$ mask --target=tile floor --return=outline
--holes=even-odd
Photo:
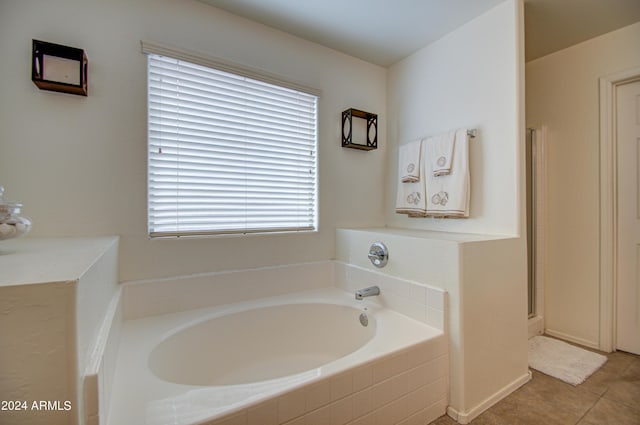
[[[640,425],[640,356],[619,352],[608,354],[608,362],[583,383],[575,387],[559,380],[533,370],[533,379],[529,382],[472,421],[472,425],[627,425],[635,424]],[[447,416],[443,416],[429,425],[456,425],[456,422]]]

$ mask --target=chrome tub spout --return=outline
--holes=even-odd
[[[373,286],[358,290],[355,293],[355,297],[357,300],[361,300],[366,297],[375,296],[379,295],[380,294],[380,290],[378,286]]]

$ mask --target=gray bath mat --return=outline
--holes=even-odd
[[[542,336],[535,336],[529,340],[529,366],[541,372],[559,379],[575,386],[583,382],[607,361],[607,357],[566,343],[558,340]]]

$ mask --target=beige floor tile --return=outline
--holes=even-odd
[[[640,357],[635,357],[629,364],[625,370],[621,373],[619,377],[610,383],[606,392],[604,393],[603,398],[623,404],[633,409],[640,410]]]
[[[513,418],[507,419],[491,411],[486,411],[478,417],[472,421],[472,425],[525,425],[532,424],[531,418],[521,417],[514,421]]]
[[[631,381],[623,380],[611,382],[608,390],[603,396],[603,398],[620,403],[633,408],[640,408],[640,380]]]
[[[632,363],[636,360],[634,356],[623,352],[616,352],[608,355],[608,361],[597,371],[580,386],[599,395],[603,395],[608,389],[611,383],[619,379]]]
[[[640,356],[635,356],[632,360],[629,365],[624,372],[623,375],[626,379],[639,380],[640,380]]]
[[[578,424],[583,425],[640,425],[640,410],[636,410],[616,402],[601,398],[595,405]]]
[[[575,387],[533,370],[533,379],[528,383],[496,405],[491,409],[494,414],[509,421],[519,421],[524,424],[557,424],[561,425],[574,424],[589,410],[598,399],[598,395],[592,393],[579,387]]]
[[[622,352],[607,354],[608,360],[602,368],[597,371],[582,384],[574,386],[534,370],[532,380],[472,421],[471,425],[577,425],[640,425],[640,356]],[[429,425],[454,425],[457,423],[447,416],[443,416]]]
[[[457,422],[452,419],[449,416],[445,415],[430,423],[430,425],[457,425]]]

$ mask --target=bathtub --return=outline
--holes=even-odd
[[[448,345],[444,331],[386,307],[384,278],[377,277],[383,291],[381,296],[356,301],[353,294],[338,287],[315,288],[272,296],[127,320],[123,323],[117,363],[113,378],[108,423],[114,425],[179,425],[204,424],[227,425],[382,424],[423,424],[445,413],[447,402],[448,380]],[[387,287],[389,300],[398,295]]]
[[[215,316],[176,332],[156,346],[150,353],[149,366],[154,375],[165,381],[181,384],[211,386],[235,385],[276,379],[315,369],[356,351],[373,338],[376,329],[375,314],[351,306],[306,299],[284,304],[265,306],[237,307],[239,311]],[[361,325],[359,314],[364,314],[363,319],[367,326]]]

